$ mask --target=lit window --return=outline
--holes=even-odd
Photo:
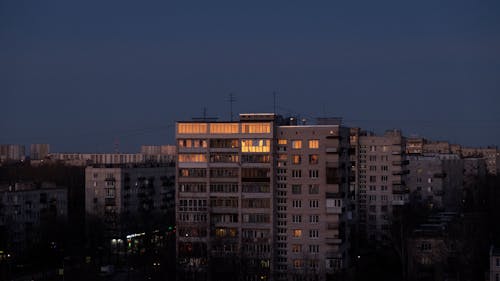
[[[294,236],[292,237],[299,238],[302,236],[302,230],[300,229],[294,229],[292,235]]]
[[[309,140],[309,148],[312,149],[318,149],[319,147],[319,140]]]
[[[205,123],[178,123],[178,133],[181,134],[200,134],[207,133],[207,124]]]
[[[178,142],[179,147],[182,148],[205,148],[207,147],[207,143],[206,140],[200,139],[179,139]]]
[[[295,164],[300,164],[301,162],[301,156],[299,155],[292,155],[292,163]]]
[[[217,228],[215,232],[217,237],[223,237],[227,235],[226,230],[225,228]]]
[[[302,251],[302,245],[300,244],[292,244],[292,252],[297,253],[298,253]]]
[[[211,123],[210,126],[210,133],[215,134],[231,134],[238,133],[239,131],[239,124],[237,123]]]
[[[313,154],[309,155],[309,164],[318,164],[319,161],[318,160],[319,158],[317,154]]]
[[[264,139],[245,139],[241,141],[241,151],[244,152],[248,152],[252,153],[259,152],[270,152],[270,140]]]
[[[205,154],[179,154],[178,157],[179,162],[207,162],[207,159]]]
[[[241,124],[242,128],[242,133],[251,133],[249,134],[256,133],[270,133],[271,129],[271,124],[269,123],[243,123]]]
[[[285,139],[279,139],[278,142],[279,145],[286,145],[287,144],[287,140]]]
[[[302,141],[300,140],[292,140],[292,148],[295,149],[301,149],[302,147]]]

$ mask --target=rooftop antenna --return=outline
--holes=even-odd
[[[273,91],[273,113],[276,114],[277,114],[277,95],[275,91]]]
[[[229,96],[229,100],[228,100],[230,104],[230,120],[232,123],[233,119],[233,104],[236,100],[233,93],[230,93]]]
[[[114,151],[117,155],[119,152],[119,139],[117,138],[115,138],[114,143]]]
[[[207,114],[207,108],[205,107],[203,107],[202,117],[192,117],[192,120],[197,121],[205,121],[203,122],[211,121],[215,121],[219,118],[215,117],[208,117]]]

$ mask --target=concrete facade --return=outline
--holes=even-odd
[[[369,240],[383,241],[390,239],[391,222],[399,207],[408,203],[409,197],[409,189],[406,182],[406,177],[408,173],[404,138],[399,130],[390,130],[380,137],[372,133],[360,131],[359,129],[351,129],[351,168],[353,172],[351,179],[351,190],[355,191],[357,210],[357,217],[360,235],[366,236]]]
[[[408,179],[408,185],[410,188],[412,202],[420,203],[430,209],[444,210],[449,211],[457,211],[461,203],[463,188],[463,174],[464,162],[458,155],[452,154],[432,154],[430,155],[413,155],[408,157],[409,163],[408,167],[410,172]]]
[[[174,194],[174,167],[128,167],[124,166],[110,167],[90,166],[85,169],[85,207],[86,215],[104,220],[106,231],[110,234],[116,233],[120,234],[121,228],[126,228],[128,222],[122,219],[127,218],[133,223],[132,218],[145,214],[165,213],[169,210],[173,212]]]
[[[291,119],[285,120],[273,114],[241,114],[239,122],[178,122],[176,131],[177,149],[176,211],[178,232],[177,251],[180,269],[185,274],[204,280],[234,280],[236,274],[247,280],[298,280],[307,277],[323,280],[348,266],[349,231],[348,174],[348,130],[338,125],[296,125]]]
[[[66,220],[68,212],[68,201],[66,188],[58,187],[52,184],[45,183],[37,185],[30,183],[18,183],[0,187],[0,236],[5,238],[6,245],[3,245],[8,252],[15,253],[20,252],[25,249],[27,245],[39,239],[39,237],[41,223],[51,220]],[[52,224],[51,227],[56,227]]]

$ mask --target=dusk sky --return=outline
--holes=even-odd
[[[235,94],[234,112],[273,112],[273,91],[277,92],[278,114],[298,114],[308,119],[325,116],[342,116],[348,126],[358,126],[380,133],[389,128],[401,128],[406,136],[417,134],[432,139],[477,146],[500,145],[500,1],[303,1],[182,1],[181,5],[163,1],[0,1],[0,143],[50,143],[52,152],[113,152],[115,139],[121,152],[138,151],[141,144],[173,144],[174,122],[201,116],[205,107],[209,116],[229,119],[228,93]]]

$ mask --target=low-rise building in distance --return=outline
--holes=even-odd
[[[50,231],[58,226],[58,222],[66,221],[68,213],[68,205],[67,192],[66,188],[56,186],[50,183],[13,183],[0,186],[0,238],[0,250],[18,254],[32,245],[40,241],[42,233],[46,231]]]

